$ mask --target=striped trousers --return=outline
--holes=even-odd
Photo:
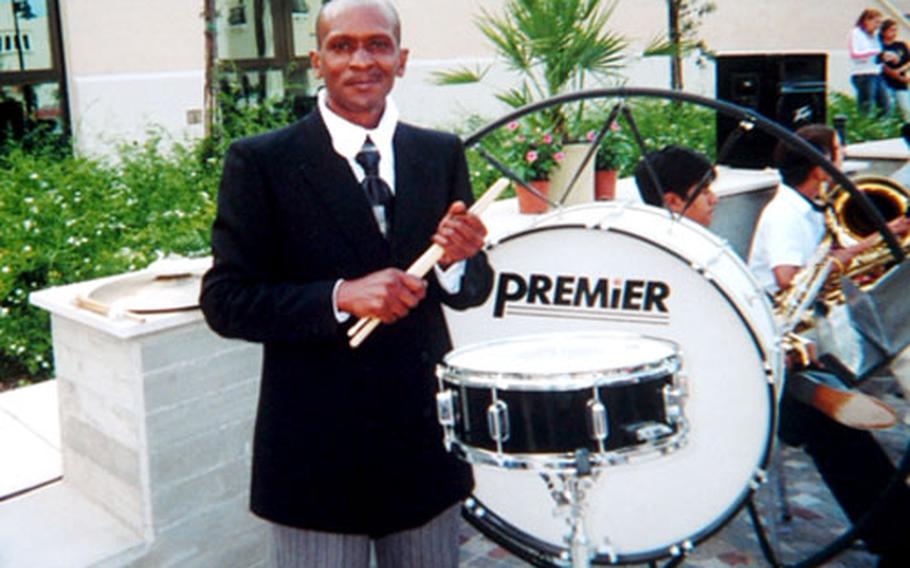
[[[274,568],[371,568],[371,543],[374,549],[377,568],[457,568],[459,555],[460,503],[450,508],[420,527],[388,535],[374,540],[365,535],[331,533],[299,529],[276,524],[272,525],[272,556]]]

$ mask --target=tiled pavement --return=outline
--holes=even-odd
[[[760,488],[756,494],[757,503],[768,526],[768,532],[783,563],[793,564],[818,551],[846,529],[845,520],[808,458],[799,450],[780,446],[779,457],[787,483],[788,500],[794,519],[787,523],[779,522],[779,507],[773,480]],[[699,545],[682,565],[691,568],[763,567],[770,566],[763,556],[747,513],[742,510],[719,532]],[[10,429],[26,423],[47,426],[31,433],[31,446],[42,448],[48,444],[59,449],[59,440],[44,430],[56,428],[56,404],[24,404],[22,398],[29,393],[40,395],[33,397],[39,402],[56,393],[51,382],[14,393],[5,393],[0,407],[0,449],[6,449],[0,455],[19,455],[8,444],[16,438]],[[502,568],[528,566],[464,522],[462,529],[461,568]],[[895,461],[901,458],[910,440],[910,423],[903,423],[887,431],[875,433]],[[910,403],[896,395],[896,384],[890,379],[876,379],[868,385],[869,389],[894,407],[901,415],[910,418]],[[875,558],[856,545],[824,566],[832,568],[872,568]],[[19,472],[41,482],[60,474],[59,457],[46,468],[43,461],[28,460],[41,466],[37,471]],[[0,480],[17,481],[8,467],[0,469]],[[40,417],[32,414],[44,412]]]
[[[783,564],[796,564],[821,550],[847,528],[845,518],[831,496],[808,457],[800,450],[779,445],[778,455],[786,481],[786,494],[793,518],[788,522],[780,522],[780,507],[774,480],[763,485],[756,493],[756,502],[775,550]],[[699,545],[681,565],[690,568],[763,567],[771,565],[763,555],[747,512],[743,509],[722,530]],[[466,568],[502,568],[528,566],[524,562],[486,538],[465,522],[462,528],[461,567]],[[899,394],[896,383],[889,378],[878,378],[870,381],[866,388],[894,407],[907,421],[886,431],[875,434],[897,463],[910,443],[910,406]],[[851,547],[824,565],[828,568],[872,568],[875,564],[875,557],[864,551],[860,543]],[[661,567],[667,561],[659,561]]]

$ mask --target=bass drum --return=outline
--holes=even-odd
[[[661,209],[638,204],[606,202],[568,208],[541,219],[533,228],[507,237],[488,247],[488,256],[496,272],[496,287],[484,306],[464,312],[447,312],[454,343],[461,346],[517,335],[592,330],[615,330],[672,341],[679,346],[687,390],[685,413],[688,425],[687,441],[677,452],[599,469],[585,500],[585,525],[595,553],[594,564],[637,563],[682,553],[724,526],[736,514],[764,475],[772,444],[782,364],[777,328],[769,300],[737,255],[706,229]],[[557,514],[547,486],[537,473],[475,463],[476,490],[465,506],[466,517],[480,530],[511,551],[532,562],[564,563],[568,557],[565,520]]]

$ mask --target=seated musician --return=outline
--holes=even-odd
[[[785,390],[782,397],[779,437],[787,443],[804,446],[832,493],[853,522],[857,521],[876,500],[896,469],[870,433],[843,426],[809,405],[802,403]],[[676,146],[670,146],[648,154],[635,168],[635,179],[643,201],[651,205],[664,206],[706,226],[710,223],[717,199],[707,184],[685,212],[684,207],[705,177],[710,181],[714,179],[713,166],[707,157],[693,150]],[[893,566],[910,554],[904,537],[910,534],[910,525],[906,513],[910,504],[910,491],[904,487],[890,500],[886,509],[862,535],[869,548],[880,557],[879,566],[883,568]],[[653,177],[659,181],[664,193],[662,199]]]
[[[691,220],[706,227],[710,225],[717,199],[711,188],[711,183],[716,177],[716,173],[709,159],[702,154],[689,148],[671,145],[647,155],[647,160],[663,191],[663,196],[650,175],[645,160],[640,161],[635,170],[634,175],[642,200],[647,204],[667,208],[677,213],[681,213]],[[704,177],[706,185],[686,208],[687,203]]]
[[[801,445],[812,458],[827,485],[848,517],[855,525],[877,500],[895,473],[895,467],[871,434],[839,423],[812,406],[804,403],[794,390],[800,382],[792,377],[781,399],[778,437],[792,445]],[[798,273],[814,256],[826,232],[823,208],[814,202],[823,186],[831,177],[820,167],[816,166],[802,153],[780,142],[773,154],[783,182],[760,216],[749,257],[749,265],[761,284],[772,294],[789,287]],[[910,488],[901,484],[888,499],[885,506],[860,535],[872,553],[879,555],[878,567],[904,565],[910,556]],[[838,166],[841,162],[839,142],[834,130],[824,125],[809,125],[796,132]],[[871,238],[850,247],[830,251],[836,266],[846,265],[857,254],[871,246]],[[907,219],[890,224],[896,232],[906,232]],[[837,381],[833,375],[820,375],[815,371],[814,377],[825,376],[825,381]]]

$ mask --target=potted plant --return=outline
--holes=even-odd
[[[615,189],[618,173],[626,167],[631,165],[635,152],[635,146],[620,129],[618,124],[615,124],[605,133],[598,146],[595,156],[595,183],[594,192],[595,200],[608,200],[615,198]],[[596,132],[592,130],[585,135],[590,142],[596,138]]]
[[[502,14],[494,14],[482,8],[477,24],[507,68],[519,75],[516,86],[498,93],[497,98],[515,108],[572,91],[584,90],[587,79],[605,81],[618,77],[623,66],[623,53],[627,46],[626,40],[609,29],[608,24],[617,0],[505,0]],[[581,126],[585,107],[584,101],[566,105],[549,107],[530,117],[542,127],[549,129],[563,142],[566,157],[561,167],[554,173],[553,186],[559,200],[567,204],[586,202],[593,198],[594,174],[592,163],[582,167],[587,150]],[[462,67],[451,71],[434,73],[438,84],[463,84],[481,81],[490,68],[474,70]]]
[[[551,132],[534,125],[524,125],[516,121],[507,124],[505,135],[499,140],[495,153],[516,175],[545,197],[549,194],[550,178],[553,171],[564,158],[561,141]],[[546,201],[535,195],[520,184],[516,184],[516,193],[519,204],[519,210],[523,213],[541,213],[546,211],[548,205]]]

